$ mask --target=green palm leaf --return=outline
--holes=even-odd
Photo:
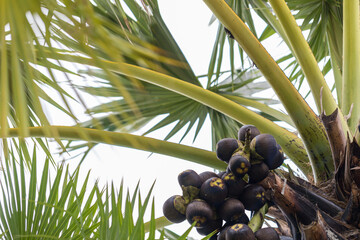
[[[49,172],[51,171],[49,159],[46,158],[40,179],[38,179],[36,149],[31,159],[31,173],[27,174],[24,164],[25,160],[29,155],[19,154],[19,165],[15,160],[15,155],[11,154],[11,166],[8,161],[4,161],[4,172],[1,183],[0,193],[1,197],[0,206],[0,227],[2,239],[93,239],[155,239],[156,228],[169,224],[169,222],[159,223],[155,219],[155,209],[153,200],[151,211],[150,227],[145,230],[144,215],[148,207],[154,183],[143,201],[141,200],[139,185],[131,195],[128,191],[124,198],[122,182],[118,192],[112,183],[110,190],[106,187],[101,191],[97,184],[89,188],[89,172],[80,183],[79,177],[80,169],[76,169],[74,173],[70,173],[68,167],[62,166],[56,169],[56,178],[51,178]],[[136,219],[134,216],[137,202],[138,206],[138,213]],[[146,232],[148,232],[148,238],[144,237]],[[182,236],[188,236],[187,232]]]

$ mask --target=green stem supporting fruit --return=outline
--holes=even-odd
[[[49,132],[44,130],[47,128],[56,132],[60,139],[75,140],[80,140],[92,142],[109,144],[126,147],[163,154],[170,156],[179,158],[204,165],[221,170],[226,169],[227,164],[217,159],[216,154],[213,152],[202,149],[156,139],[148,137],[132,135],[133,134],[112,132],[101,130],[64,126],[52,126],[50,127],[29,127],[27,130],[30,137],[47,137],[52,138],[55,136],[47,134]],[[16,128],[10,128],[7,134],[8,137],[19,137],[19,130]]]
[[[329,179],[332,175],[334,168],[329,145],[327,141],[325,130],[318,118],[273,59],[245,24],[223,0],[203,0],[219,20],[232,34],[241,47],[247,52],[248,56],[252,59],[268,81],[291,117],[295,124],[299,132],[308,151],[316,182]],[[277,134],[269,133],[275,136]],[[287,148],[283,147],[284,151]]]
[[[359,0],[343,0],[343,14],[344,18],[343,23],[343,54],[344,52],[343,61],[343,85],[342,104],[341,108],[344,113],[348,113],[352,107],[351,115],[348,121],[351,132],[354,133],[359,121],[360,117],[360,93],[359,95],[360,84],[360,33],[359,4]]]
[[[264,203],[266,204],[256,212],[253,216],[248,224],[248,226],[253,230],[251,231],[255,232],[262,227],[263,223],[265,219],[265,216],[269,208],[268,203]]]

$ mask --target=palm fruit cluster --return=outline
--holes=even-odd
[[[249,219],[244,210],[257,211],[266,203],[265,193],[265,189],[257,183],[264,179],[270,171],[282,165],[284,158],[281,148],[270,134],[261,134],[257,128],[251,125],[245,125],[238,131],[238,139],[228,138],[223,139],[218,142],[216,148],[217,157],[228,164],[227,170],[218,174],[213,172],[207,171],[199,174],[192,170],[187,170],[180,173],[178,177],[178,182],[182,189],[182,195],[175,195],[166,200],[163,206],[163,212],[165,217],[170,221],[174,223],[179,223],[186,220],[191,224],[195,223],[196,230],[202,235],[207,235],[215,231],[217,233],[210,238],[212,240],[225,240],[248,239],[268,240],[279,239],[279,236],[273,228],[260,229],[254,233],[248,225]]]

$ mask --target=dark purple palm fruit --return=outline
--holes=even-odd
[[[258,163],[262,161],[266,162],[270,161],[274,158],[278,151],[277,144],[275,139],[272,135],[268,134],[261,134],[252,139],[252,140],[250,144],[251,154],[251,162]]]
[[[224,226],[220,231],[218,235],[217,240],[226,240],[226,231],[231,227],[229,226]]]
[[[186,208],[186,218],[190,224],[192,224],[196,221],[195,227],[199,227],[198,228],[207,226],[207,224],[211,221],[215,219],[215,215],[216,215],[214,211],[209,204],[205,201],[201,199],[196,199],[191,202],[191,204],[190,202]]]
[[[246,133],[249,129],[250,130],[250,134],[249,139],[250,141],[255,137],[258,135],[260,135],[260,132],[255,126],[251,125],[244,125],[239,129],[238,134],[238,139],[243,142],[245,142]]]
[[[190,186],[197,187],[195,188],[200,188],[202,184],[202,181],[200,176],[193,170],[189,169],[182,172],[178,175],[178,181],[180,186],[186,186],[184,187]]]
[[[220,229],[222,227],[222,223],[223,223],[222,219],[217,219],[209,222],[206,226],[198,228],[196,228],[197,232],[201,235],[207,236],[208,235],[216,230]]]
[[[208,171],[206,171],[199,174],[199,175],[202,181],[202,183],[206,181],[208,179],[214,177],[219,177],[218,174],[217,174],[214,172]]]
[[[226,240],[256,240],[254,233],[248,225],[239,223],[240,224],[235,224],[230,227],[226,232]]]
[[[225,139],[221,139],[216,145],[216,154],[218,159],[228,163],[230,159],[233,154],[240,146],[239,144],[240,144],[238,140],[231,138],[223,138]]]
[[[242,214],[239,218],[236,223],[248,224],[250,220],[249,218],[246,214],[245,212],[244,214]]]
[[[237,222],[241,216],[245,213],[245,209],[243,204],[242,203],[242,202],[237,199],[233,198],[228,198],[221,204],[217,210],[218,216],[222,219],[227,222]]]
[[[185,214],[186,208],[186,206],[185,201],[183,197],[178,195],[174,195],[165,201],[163,205],[163,213],[166,218],[171,222],[175,223],[179,223],[185,220],[186,218]]]
[[[217,177],[213,177],[205,181],[202,185],[200,191],[200,197],[210,204],[216,206],[222,203],[225,199],[227,197],[228,191],[226,184],[221,179]]]
[[[249,179],[249,183],[257,183],[261,181],[267,177],[269,173],[269,169],[268,165],[263,162],[262,163],[256,164],[252,164],[250,170],[248,171]]]
[[[241,178],[236,178],[234,174],[232,172],[228,172],[230,173],[227,173],[222,176],[222,180],[224,181],[227,186],[228,190],[228,196],[231,197],[239,197],[247,183]]]
[[[247,158],[239,154],[234,154],[231,158],[228,166],[232,173],[238,178],[242,178],[249,170],[251,166],[251,165]]]
[[[278,143],[277,146],[277,151],[275,155],[272,159],[265,159],[264,161],[268,166],[270,170],[271,170],[275,169],[279,167],[283,164],[285,157],[284,159],[284,154],[280,145]]]
[[[190,202],[194,199],[198,197],[201,185],[202,185],[202,180],[200,176],[193,170],[189,169],[182,172],[178,175],[178,181],[182,189],[184,198],[186,203]]]
[[[255,232],[255,236],[257,240],[280,240],[280,238],[278,234],[274,228],[268,227],[269,228],[264,228],[260,229]]]
[[[252,211],[256,211],[260,209],[265,203],[266,201],[265,194],[265,190],[262,186],[255,184],[248,184],[244,189],[239,199],[243,204],[246,210]]]

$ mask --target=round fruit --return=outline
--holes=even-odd
[[[237,221],[237,223],[248,224],[250,220],[248,216],[244,213],[244,214],[241,215]]]
[[[181,187],[182,186],[186,186],[184,187],[190,186],[197,187],[195,188],[200,188],[202,183],[202,181],[199,175],[193,170],[189,170],[191,169],[181,172],[178,176],[178,181]]]
[[[186,209],[185,202],[185,201],[182,196],[176,195],[174,195],[165,201],[163,205],[163,213],[166,218],[171,222],[175,223],[179,223],[185,220],[186,219],[185,214]]]
[[[251,125],[245,125],[241,127],[238,132],[238,138],[239,140],[244,142],[245,140],[246,133],[249,129],[250,130],[250,134],[249,139],[250,141],[255,137],[260,134],[260,132],[255,126]]]
[[[228,190],[226,185],[223,180],[217,177],[213,177],[205,181],[202,185],[200,190],[200,194],[201,198],[211,204],[216,205],[220,204],[224,201],[227,196]]]
[[[275,139],[272,135],[268,134],[261,134],[252,139],[250,146],[252,155],[251,157],[256,159],[260,157],[264,162],[266,162],[274,158],[278,151],[277,144]]]
[[[270,170],[271,170],[275,169],[279,167],[283,164],[284,160],[284,155],[282,150],[279,144],[277,144],[277,151],[274,157],[270,159],[265,159],[264,161],[268,166]]]
[[[255,211],[259,209],[264,205],[266,201],[265,196],[265,190],[262,186],[255,184],[249,184],[244,188],[243,192],[240,197],[240,200],[243,204],[246,210]]]
[[[257,240],[280,240],[280,238],[278,234],[274,228],[268,227],[269,228],[264,228],[260,229],[255,232],[255,236]]]
[[[216,219],[218,220],[213,220],[209,222],[206,226],[200,228],[196,228],[197,232],[201,235],[208,235],[214,231],[221,228],[222,226],[222,219]]]
[[[245,224],[236,224],[232,226],[226,231],[226,240],[245,240],[243,239],[250,240],[256,240],[255,236],[252,230]]]
[[[228,165],[232,173],[238,178],[242,178],[249,170],[251,166],[250,162],[244,157],[239,154],[234,154],[236,155],[232,156],[229,162],[229,165]]]
[[[218,174],[215,173],[210,171],[206,171],[199,174],[199,175],[202,181],[202,183],[206,181],[208,179],[214,177],[219,177]]]
[[[263,162],[259,164],[252,164],[250,170],[248,171],[249,179],[249,183],[257,183],[261,181],[267,177],[269,173],[269,167]]]
[[[241,178],[236,178],[234,174],[231,172],[229,173],[227,173],[222,176],[222,180],[224,181],[227,186],[228,190],[228,196],[233,197],[239,197],[247,183]]]
[[[203,200],[199,199],[196,199],[189,203],[186,209],[186,218],[190,224],[193,224],[196,220],[197,222],[195,226],[196,227],[205,227],[210,221],[214,220],[215,216],[215,214],[213,210],[208,203]]]
[[[243,215],[245,211],[244,206],[238,199],[233,198],[229,198],[225,200],[218,209],[218,214],[224,221],[229,222],[237,221]]]
[[[219,233],[218,238],[217,236],[217,240],[226,240],[226,232],[230,227],[231,226],[227,226],[222,229],[221,230]]]
[[[218,159],[227,162],[229,162],[230,159],[233,154],[239,147],[239,143],[236,139],[230,138],[223,138],[225,139],[221,139],[216,145],[216,154]]]

